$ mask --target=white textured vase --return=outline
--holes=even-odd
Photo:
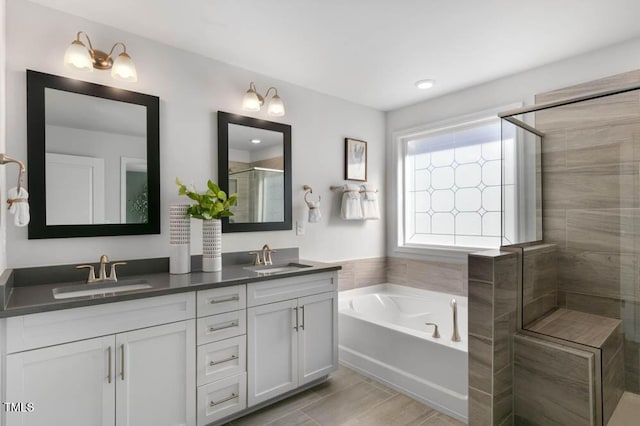
[[[203,220],[203,245],[202,268],[203,272],[214,272],[222,270],[222,264],[221,260],[222,249],[221,245],[222,237],[222,225],[220,219],[213,219],[209,220]]]
[[[169,211],[170,237],[170,262],[169,269],[171,274],[185,274],[191,271],[190,234],[190,217],[186,214],[189,204],[183,203],[171,205]]]

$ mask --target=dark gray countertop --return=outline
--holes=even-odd
[[[122,292],[111,295],[84,296],[67,299],[55,299],[52,292],[54,288],[68,286],[76,284],[81,285],[83,281],[67,282],[57,282],[53,284],[27,285],[14,285],[9,292],[4,309],[0,311],[0,318],[79,307],[124,301],[184,292],[200,290],[291,277],[313,274],[320,272],[341,270],[341,266],[337,264],[322,263],[313,261],[296,259],[297,263],[311,266],[288,272],[268,274],[260,273],[245,269],[249,265],[245,264],[224,265],[221,272],[193,272],[188,274],[174,275],[165,272],[143,273],[122,277],[115,285],[121,284],[125,285],[130,280],[144,280],[152,288]]]

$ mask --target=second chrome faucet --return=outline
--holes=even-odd
[[[249,252],[249,254],[255,256],[252,264],[255,266],[264,265],[272,265],[273,263],[271,256],[271,254],[277,251],[270,249],[267,243],[262,247],[261,251],[257,251]]]
[[[95,270],[94,266],[89,264],[77,265],[75,269],[89,269],[89,273],[86,282],[91,283],[109,281],[117,282],[116,267],[120,265],[124,265],[128,262],[117,262],[111,263],[111,267],[109,276],[107,276],[106,271],[106,265],[110,262],[106,254],[102,254],[100,258],[99,276],[97,278],[95,275]]]

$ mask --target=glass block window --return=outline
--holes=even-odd
[[[495,248],[501,245],[502,195],[502,161],[501,126],[498,120],[491,119],[432,132],[428,132],[404,140],[404,244],[457,246],[464,247]],[[504,149],[512,157],[514,149]]]

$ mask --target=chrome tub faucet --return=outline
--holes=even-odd
[[[459,333],[458,327],[457,310],[457,303],[455,298],[453,298],[450,303],[451,308],[452,306],[453,314],[453,332],[451,340],[454,342],[460,342],[461,340]]]

